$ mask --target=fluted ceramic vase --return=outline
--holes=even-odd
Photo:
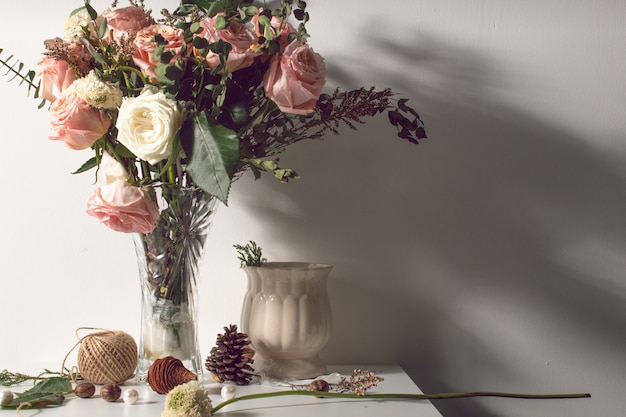
[[[274,378],[287,379],[313,378],[326,373],[326,364],[319,358],[319,353],[329,340],[332,322],[330,303],[327,288],[327,278],[333,266],[321,264],[294,262],[268,262],[259,267],[244,267],[248,280],[248,286],[243,304],[241,320],[242,330],[249,335],[251,343],[256,352],[255,363],[261,366],[260,372]]]
[[[156,359],[167,356],[173,356],[181,360],[187,368],[201,377],[203,368],[197,338],[197,321],[198,305],[197,301],[198,267],[202,256],[205,239],[216,207],[216,199],[206,194],[201,189],[162,184],[149,188],[159,207],[160,215],[157,225],[151,233],[133,235],[139,269],[142,302],[141,311],[141,331],[139,344],[139,358],[136,374],[136,379],[145,380],[150,366]]]

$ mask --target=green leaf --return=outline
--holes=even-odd
[[[51,377],[38,383],[32,388],[22,393],[18,393],[12,402],[2,407],[5,408],[16,408],[23,404],[25,408],[40,408],[50,406],[61,405],[65,399],[64,394],[72,392],[72,386],[70,381],[65,378],[55,377]]]
[[[21,394],[16,394],[20,397],[25,394],[42,393],[50,394],[48,393],[67,393],[72,391],[72,387],[70,381],[65,378],[56,377],[52,377],[44,380],[38,383],[31,389]]]
[[[226,204],[232,178],[239,161],[239,140],[235,132],[220,125],[211,124],[208,120],[207,116],[204,112],[196,115],[185,122],[180,133],[182,146],[188,159],[187,164],[187,170],[196,184],[204,190]]]
[[[96,167],[98,163],[95,157],[92,157],[87,161],[79,168],[71,174],[76,174],[83,173],[91,169]]]
[[[196,34],[200,33],[203,29],[199,22],[194,22],[190,24],[189,30],[191,33]]]
[[[85,7],[91,19],[95,21],[96,20],[98,16],[98,12],[88,3],[90,2],[85,2]]]
[[[99,28],[99,37],[102,38],[106,35],[107,27],[107,19],[105,18],[103,18]]]
[[[224,16],[223,15],[219,15],[215,17],[215,26],[216,30],[224,29],[226,27],[227,23],[227,22]]]
[[[232,0],[214,0],[207,9],[207,14],[211,17],[215,17],[219,13],[223,13],[227,12],[229,7],[233,9],[233,5],[231,3]],[[193,1],[199,1],[195,0]]]
[[[52,393],[48,394],[42,393],[34,393],[20,396],[7,405],[2,406],[2,408],[17,408],[22,404],[26,404],[21,408],[41,408],[51,406],[60,405],[64,402],[65,396],[60,393]]]

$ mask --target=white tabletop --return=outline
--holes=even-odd
[[[216,415],[247,417],[316,417],[323,416],[332,417],[407,416],[411,415],[423,417],[443,417],[428,400],[377,400],[316,398],[311,396],[286,396],[242,401],[231,404],[220,410]],[[133,388],[139,390],[140,400],[133,405],[127,405],[121,399],[114,403],[108,403],[97,396],[99,386],[94,397],[87,399],[68,397],[63,406],[38,410],[21,410],[22,416],[58,417],[160,417],[165,397],[154,392],[146,385],[127,384],[122,385],[122,390]],[[340,373],[349,376],[356,367],[373,371],[385,379],[377,387],[369,389],[368,393],[401,393],[418,394],[422,392],[399,366],[389,365],[376,366],[372,365],[363,366],[330,365],[328,371]],[[247,386],[237,386],[237,396],[255,393],[288,389],[279,387],[254,384]],[[15,410],[0,410],[0,417],[16,416]],[[211,398],[215,406],[223,400],[217,391]],[[205,376],[204,385],[216,388]],[[21,392],[29,387],[14,387],[14,391]]]

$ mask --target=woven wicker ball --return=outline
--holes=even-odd
[[[138,354],[137,346],[132,336],[122,331],[102,331],[85,336],[81,339],[78,354],[78,366],[81,376],[86,380],[95,384],[117,384],[132,378],[137,364]]]

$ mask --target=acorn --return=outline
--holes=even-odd
[[[149,369],[148,374],[148,383],[153,390],[160,394],[165,394],[175,387],[190,381],[198,379],[197,375],[186,368],[180,360],[171,356],[156,359]]]

